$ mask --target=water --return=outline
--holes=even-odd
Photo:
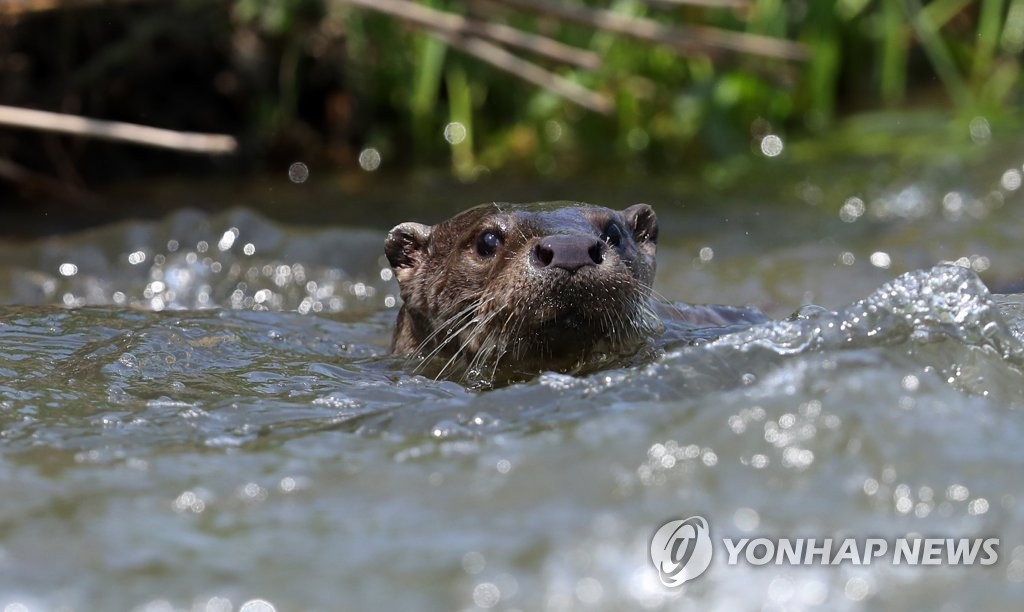
[[[0,603],[39,609],[468,609],[964,609],[1019,609],[1024,599],[1024,374],[1024,297],[991,295],[976,273],[997,284],[1018,278],[1022,271],[1020,157],[996,152],[983,163],[887,178],[853,164],[838,182],[823,171],[761,183],[740,205],[689,209],[653,201],[662,223],[657,289],[671,299],[758,305],[779,320],[694,346],[676,346],[649,365],[577,378],[555,374],[483,393],[413,375],[404,363],[386,356],[398,291],[381,256],[383,232],[400,218],[369,229],[289,227],[240,209],[214,217],[186,210],[158,222],[119,224],[55,238],[0,243],[0,392]],[[679,590],[664,590],[647,558],[647,540],[664,521],[697,514],[707,517],[716,537],[1000,537],[999,562],[992,567],[726,566],[720,550],[706,575]],[[752,197],[772,200],[765,207],[749,206]]]

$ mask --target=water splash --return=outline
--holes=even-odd
[[[789,320],[755,327],[747,331],[727,336],[718,341],[717,345],[742,350],[761,347],[780,354],[794,354],[809,350],[832,350],[899,343],[906,341],[924,343],[950,338],[967,345],[993,348],[1004,358],[1021,364],[1024,357],[1022,339],[1012,333],[1001,310],[983,282],[973,271],[956,265],[941,265],[928,270],[909,272],[886,284],[866,298],[835,312],[812,306],[804,308]]]

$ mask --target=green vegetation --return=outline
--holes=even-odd
[[[554,72],[614,100],[612,116],[603,116],[449,48],[423,28],[412,28],[396,18],[332,2],[321,19],[342,22],[347,52],[344,67],[372,120],[366,143],[410,164],[430,164],[447,154],[457,175],[471,177],[481,170],[529,163],[542,173],[563,173],[594,165],[628,163],[659,170],[748,151],[768,132],[818,133],[833,130],[838,116],[881,109],[948,108],[963,127],[974,115],[987,115],[992,122],[1012,118],[1021,104],[1021,51],[1024,47],[1024,0],[938,0],[923,5],[917,0],[841,0],[837,2],[762,0],[720,3],[723,7],[700,7],[633,0],[586,3],[673,26],[701,25],[798,41],[807,47],[806,61],[775,59],[751,53],[679,54],[671,48],[572,23],[554,17],[484,5],[477,15],[597,53],[603,63],[596,71],[547,62]],[[270,35],[288,37],[288,0],[244,0],[235,15],[261,19]],[[449,145],[441,136],[448,122],[459,122],[466,130],[465,138]],[[467,6],[460,2],[428,2],[435,8],[462,14]]]
[[[983,115],[992,125],[1017,121],[1022,98],[1021,53],[1024,48],[1024,0],[801,0],[503,0],[483,1],[423,0],[431,15],[468,17],[472,26],[457,32],[412,21],[407,13],[384,13],[385,4],[353,0],[244,0],[216,3],[182,0],[178,2],[116,2],[96,8],[77,8],[73,18],[31,13],[14,14],[0,27],[17,32],[0,52],[52,53],[74,81],[80,114],[112,109],[123,90],[102,85],[119,71],[143,70],[159,53],[187,55],[194,40],[183,29],[206,38],[210,79],[219,85],[175,94],[207,112],[172,120],[162,116],[159,103],[142,115],[148,124],[237,133],[257,165],[276,156],[297,156],[321,167],[354,167],[361,150],[377,148],[389,168],[447,166],[467,181],[489,171],[522,170],[555,176],[606,167],[662,172],[758,151],[765,135],[843,135],[837,127],[844,117],[886,111],[887,120],[859,121],[885,132],[912,116],[945,117],[934,129],[970,141],[970,120]],[[616,30],[565,18],[556,9],[567,6],[606,11],[648,28],[671,28],[675,38],[645,40]],[[476,33],[480,24],[509,26],[535,38],[518,47]],[[101,41],[96,12],[134,35]],[[61,44],[43,48],[24,41],[52,29],[58,19]],[[43,100],[29,94],[3,103],[42,108],[61,97],[51,90]],[[480,60],[490,52],[522,63],[510,71]],[[566,60],[537,50],[551,41],[572,47]],[[81,47],[86,42],[93,61],[82,63],[68,45]],[[0,68],[0,80],[17,80],[12,61]],[[524,81],[535,68],[550,87]],[[0,140],[0,159],[20,155]],[[166,87],[190,87],[152,74]],[[730,49],[702,42],[720,37]],[[128,88],[150,88],[144,79]]]

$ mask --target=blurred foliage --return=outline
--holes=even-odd
[[[183,0],[166,7],[112,5],[104,19],[150,28],[147,38],[172,38],[195,19],[208,22],[195,35],[210,37],[208,66],[193,70],[216,85],[187,97],[188,105],[224,107],[224,127],[241,129],[252,160],[300,158],[323,167],[356,167],[361,152],[374,147],[388,168],[448,165],[459,178],[470,179],[491,171],[516,169],[556,176],[597,168],[666,172],[758,151],[765,135],[838,134],[837,120],[852,115],[883,110],[890,121],[860,123],[890,127],[923,108],[946,110],[947,124],[955,127],[958,139],[970,141],[968,122],[981,115],[994,124],[1018,120],[1022,100],[1021,53],[1024,48],[1024,0],[751,0],[746,9],[685,6],[633,0],[585,0],[587,5],[673,25],[701,25],[798,41],[809,49],[807,61],[787,61],[737,53],[713,59],[701,54],[681,56],[675,50],[543,16],[488,5],[480,16],[598,53],[603,65],[593,72],[519,54],[614,101],[612,116],[599,115],[470,57],[404,22],[336,0],[241,0],[220,4]],[[86,114],[101,94],[86,90],[115,71],[152,62],[153,53],[133,52],[130,36],[105,41],[90,33],[93,54],[105,59],[91,72],[73,69],[82,102],[70,108]],[[30,42],[7,42],[21,53],[57,53],[75,28],[102,27],[64,19],[52,51]],[[449,0],[424,0],[423,4],[460,15],[477,5]],[[30,18],[2,27],[29,28],[25,41],[46,28]],[[161,117],[159,99],[145,113],[148,123],[175,126]],[[41,101],[27,95],[1,102],[40,106]],[[210,129],[210,122],[180,121],[188,129]],[[48,91],[46,100],[67,99],[67,92]],[[231,99],[212,104],[202,97],[212,94]],[[63,50],[65,64],[75,62],[75,50]],[[131,88],[138,92],[151,86],[139,82]]]
[[[808,47],[809,59],[802,63],[738,55],[717,63],[702,55],[681,57],[672,50],[544,17],[508,11],[505,23],[599,53],[604,63],[596,73],[548,65],[564,76],[613,98],[615,115],[605,118],[471,58],[392,18],[332,3],[322,18],[342,23],[346,51],[343,69],[366,120],[365,145],[377,147],[392,163],[431,164],[448,155],[458,176],[470,178],[490,169],[530,165],[543,174],[566,174],[585,167],[619,164],[658,171],[751,151],[767,133],[832,131],[837,117],[874,109],[950,108],[963,123],[976,115],[1013,117],[1021,103],[1021,51],[1024,46],[1024,0],[937,0],[924,5],[916,0],[841,0],[837,2],[753,0],[747,10],[658,6],[636,0],[587,3],[672,24],[700,24],[800,41]],[[236,14],[281,23],[290,21],[280,16],[308,4],[276,0],[243,0]],[[451,144],[442,137],[451,121],[463,125],[467,137]],[[460,14],[466,10],[464,3],[433,1],[429,5]],[[266,31],[287,37],[286,27]]]

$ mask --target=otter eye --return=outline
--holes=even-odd
[[[600,238],[614,248],[620,245],[622,238],[622,231],[618,224],[614,222],[610,222],[605,228]]]
[[[490,257],[494,255],[502,242],[501,236],[496,232],[492,230],[488,230],[480,233],[476,242],[476,251],[479,256],[484,257]]]

